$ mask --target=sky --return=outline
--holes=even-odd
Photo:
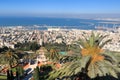
[[[90,16],[101,16],[99,15],[108,16],[119,16],[120,12],[120,0],[0,0],[0,16],[39,16],[50,17],[48,16],[55,17],[70,17],[87,16],[85,15]]]

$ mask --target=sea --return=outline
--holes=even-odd
[[[29,28],[30,26],[30,28],[34,27],[34,25],[40,26],[36,29],[42,30],[46,29],[48,27],[56,27],[68,29],[78,29],[91,30],[95,29],[96,26],[99,26],[97,27],[102,26],[112,28],[114,26],[120,26],[120,23],[117,23],[116,25],[115,21],[102,20],[88,19],[83,19],[67,18],[47,18],[43,17],[45,18],[41,17],[0,17],[0,27],[5,27],[14,26],[12,27],[19,26],[23,26]]]

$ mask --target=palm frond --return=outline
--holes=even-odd
[[[107,43],[112,41],[112,39],[109,39],[103,42],[99,45],[101,49],[102,48],[103,48],[106,43],[107,45]]]

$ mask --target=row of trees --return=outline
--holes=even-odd
[[[7,70],[7,80],[14,80],[14,76],[12,70]]]
[[[19,50],[28,51],[30,50],[35,51],[39,49],[40,47],[40,45],[36,42],[27,42],[23,43],[19,43],[15,44],[15,48]]]
[[[17,80],[21,80],[22,79],[24,75],[24,71],[22,67],[20,66],[19,66],[15,68],[15,71],[14,71],[11,69],[12,70],[7,70],[7,80],[15,80],[13,79]],[[13,72],[14,73],[16,74],[14,76]]]
[[[44,44],[44,46],[49,52],[51,48],[53,48],[57,50],[58,51],[68,51],[68,44],[67,46],[64,42],[59,44],[57,43],[48,43]]]

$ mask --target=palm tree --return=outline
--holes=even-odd
[[[50,79],[54,79],[58,77],[70,76],[70,77],[73,76],[73,77],[77,75],[78,75],[80,78],[82,73],[83,74],[85,75],[82,75],[82,77],[85,77],[81,79],[84,80],[89,80],[89,78],[94,78],[98,76],[100,77],[101,76],[105,76],[110,75],[116,78],[117,78],[118,71],[119,73],[120,71],[120,70],[117,64],[117,60],[113,54],[114,53],[107,52],[109,51],[104,51],[103,49],[104,45],[111,41],[111,39],[109,39],[105,40],[105,37],[106,39],[107,35],[104,36],[99,34],[95,35],[96,34],[92,33],[91,36],[88,37],[84,36],[85,37],[76,42],[76,45],[79,45],[80,49],[81,56],[78,56],[77,60],[74,60],[70,62],[64,64],[62,68],[52,72],[49,77]]]
[[[9,64],[9,65],[10,70],[13,66],[18,64],[18,56],[14,53],[11,51],[9,50],[4,54],[1,56],[4,57],[4,61]]]

